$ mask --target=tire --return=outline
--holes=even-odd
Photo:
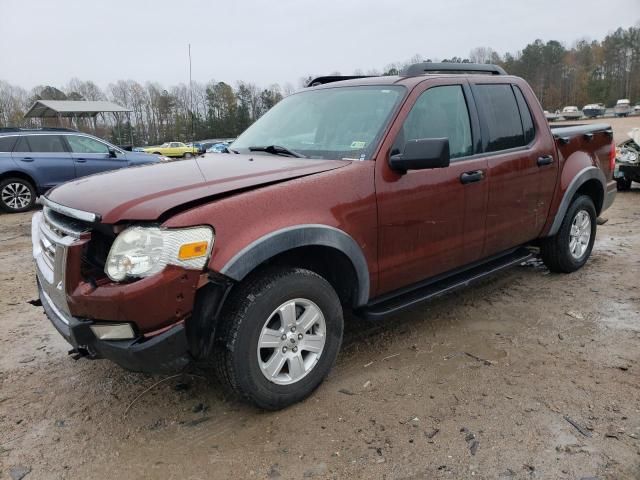
[[[191,153],[187,152],[185,154],[184,152],[183,158],[186,159],[190,159],[194,156]]]
[[[36,200],[36,192],[32,183],[22,178],[17,178],[16,177],[3,179],[0,183],[0,209],[5,212],[14,213],[24,212],[33,208]]]
[[[576,197],[568,209],[558,232],[555,236],[544,239],[541,248],[541,257],[545,265],[553,272],[570,273],[579,269],[587,262],[592,250],[596,234],[596,211],[592,199],[586,195]],[[576,240],[574,244],[571,240]]]
[[[338,296],[330,284],[322,277],[311,271],[299,268],[266,269],[242,283],[232,291],[222,311],[222,324],[219,328],[212,357],[219,379],[234,393],[257,407],[268,410],[278,410],[303,400],[317,388],[327,375],[335,362],[342,341],[343,329],[343,312]],[[315,320],[310,329],[301,326],[300,321],[306,321],[311,318]],[[287,317],[297,323],[298,329],[294,332],[289,322],[284,329]],[[273,346],[258,348],[261,338],[266,343]],[[280,308],[291,315],[278,314]],[[263,335],[263,331],[268,328],[271,335]],[[305,348],[319,349],[318,354]]]
[[[626,177],[621,177],[623,178],[617,178],[616,181],[616,186],[618,191],[627,191],[631,189],[632,184],[632,180]]]
[[[161,152],[153,152],[154,155],[161,155]]]

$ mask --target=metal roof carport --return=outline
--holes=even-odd
[[[106,101],[62,100],[37,100],[24,116],[26,118],[57,118],[59,124],[61,118],[89,118],[93,119],[94,133],[97,129],[96,122],[96,118],[98,114],[102,114],[104,119],[104,113],[112,113],[116,120],[118,135],[118,139],[120,142],[120,122],[119,113],[125,113],[128,119],[131,110],[114,103]],[[133,135],[130,127],[131,141],[133,144]]]

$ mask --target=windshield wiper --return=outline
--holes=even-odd
[[[299,158],[307,158],[307,157],[299,153],[282,146],[276,145],[270,145],[266,146],[251,146],[247,149],[250,151],[261,151],[276,155],[281,155],[294,157]]]

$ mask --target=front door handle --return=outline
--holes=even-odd
[[[553,156],[549,155],[545,155],[540,157],[537,159],[537,164],[538,166],[542,166],[549,165],[553,163]]]
[[[461,173],[460,180],[462,184],[466,184],[481,181],[484,177],[484,170],[475,170],[477,171],[472,171]]]
[[[24,157],[20,159],[20,161],[27,162],[32,162],[35,160],[31,157]]]
[[[79,158],[75,160],[77,164],[78,163],[86,163],[87,160],[83,158]]]

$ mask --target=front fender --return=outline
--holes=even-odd
[[[365,305],[369,299],[370,288],[369,273],[365,257],[360,247],[354,239],[344,231],[326,225],[314,224],[308,224],[289,227],[275,231],[256,240],[241,250],[228,261],[220,271],[224,275],[237,281],[241,280],[258,266],[267,260],[279,254],[299,247],[310,246],[324,246],[337,249],[349,258],[356,274],[358,283],[357,306]]]

